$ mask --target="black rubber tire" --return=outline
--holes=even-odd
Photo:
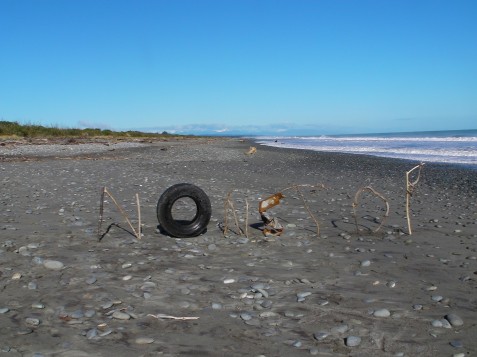
[[[194,237],[199,235],[206,231],[209,222],[211,217],[211,204],[209,199],[203,190],[193,184],[185,183],[181,183],[169,187],[161,196],[157,205],[157,217],[160,224],[160,228],[166,233],[171,236],[179,238],[185,238]],[[196,213],[193,219],[189,221],[184,221],[174,220],[172,213],[172,208],[175,202],[182,198],[189,198],[193,200],[196,206]]]

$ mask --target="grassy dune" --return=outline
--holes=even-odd
[[[4,121],[0,121],[0,137],[4,137],[35,138],[96,138],[100,137],[121,138],[158,138],[156,139],[175,137],[188,137],[180,135],[170,134],[166,132],[160,133],[148,133],[136,131],[114,131],[105,129],[91,128],[80,129],[70,128],[48,127],[39,125],[27,124],[22,125],[16,122]]]

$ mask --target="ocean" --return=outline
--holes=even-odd
[[[259,136],[253,138],[257,143],[269,146],[310,150],[326,152],[335,152],[372,155],[384,157],[406,159],[421,162],[427,162],[457,164],[468,166],[477,170],[477,129],[474,130],[431,131],[425,132],[389,133],[377,134],[312,136]]]

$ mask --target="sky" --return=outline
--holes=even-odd
[[[123,131],[134,130],[202,135],[315,135],[477,129],[477,0],[90,0],[0,0],[0,120],[68,128],[97,128]]]

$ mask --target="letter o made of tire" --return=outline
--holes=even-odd
[[[203,190],[193,184],[185,183],[181,183],[169,187],[161,196],[157,205],[157,217],[163,231],[171,236],[181,238],[195,237],[203,233],[206,229],[211,217],[211,204],[209,199]],[[195,202],[196,210],[194,217],[190,220],[175,220],[173,216],[172,210],[175,202],[182,198],[189,198]]]

